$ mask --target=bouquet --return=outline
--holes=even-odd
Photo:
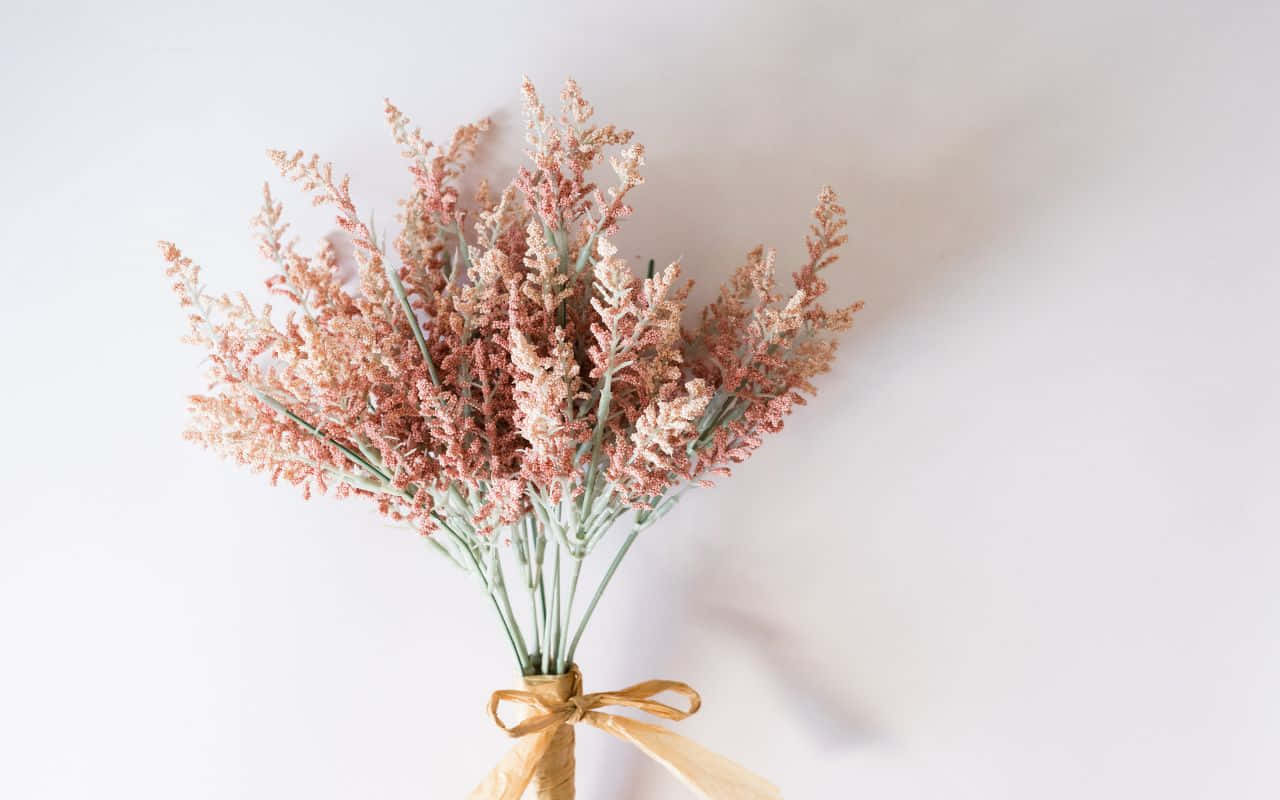
[[[697,711],[698,694],[682,682],[648,681],[618,692],[584,694],[574,656],[603,594],[635,540],[659,521],[690,487],[705,487],[746,459],[814,389],[811,379],[829,369],[836,351],[835,334],[849,327],[860,304],[828,309],[822,273],[844,241],[845,213],[832,189],[822,189],[792,291],[777,288],[774,251],[756,247],[689,327],[684,323],[689,290],[678,263],[637,274],[613,244],[646,161],[631,131],[593,121],[593,109],[572,79],[564,85],[560,117],[548,113],[527,77],[522,88],[528,161],[499,191],[485,179],[465,198],[460,179],[490,121],[464,125],[444,144],[433,144],[388,100],[385,115],[414,180],[393,239],[360,218],[347,180],[315,155],[268,151],[281,174],[333,209],[354,250],[354,269],[346,269],[330,241],[306,256],[291,238],[268,186],[252,226],[271,272],[265,286],[288,307],[282,316],[239,295],[210,294],[195,263],[169,242],[160,245],[181,304],[190,317],[189,341],[207,350],[209,391],[191,398],[189,439],[311,496],[315,492],[368,500],[385,516],[415,529],[444,562],[470,575],[488,604],[526,686],[493,694],[489,713],[518,742],[472,796],[518,798],[531,783],[540,798],[573,797],[573,723],[585,721],[635,743],[706,798],[775,797],[776,791],[760,778],[664,728],[596,710],[607,705],[631,706],[673,720]],[[603,547],[610,561],[598,586],[579,586],[582,562]],[[525,720],[509,727],[497,713],[502,701],[525,705]],[[617,179],[603,190],[590,175],[607,159]],[[665,690],[685,695],[689,708],[675,708],[652,698]]]

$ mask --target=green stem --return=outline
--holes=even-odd
[[[595,493],[596,465],[603,439],[611,402],[611,394],[613,371],[613,361],[617,347],[616,337],[611,337],[606,373],[597,408],[597,419],[593,433],[582,504],[583,513],[590,513]]]
[[[453,552],[440,543],[434,536],[428,535],[424,537],[429,544],[437,551],[447,558],[453,566],[464,571],[468,571],[464,564],[460,562]]]
[[[632,530],[624,541],[604,575],[583,616],[568,649],[565,659],[566,663],[571,663],[582,635],[601,597],[623,558],[640,532],[643,528],[638,524]]]
[[[418,346],[427,366],[431,380],[436,387],[441,386],[436,368],[428,350],[426,342],[415,313],[408,299],[406,291],[396,270],[387,261],[385,271],[388,279],[410,326]]]
[[[528,591],[534,641],[534,647],[531,655],[539,657],[542,648],[541,639],[541,621],[538,613],[536,588],[538,584],[537,575],[538,565],[534,563],[536,544],[530,531],[533,521],[527,516],[521,520],[521,537],[526,555],[525,565],[526,571],[526,584]]]
[[[545,641],[547,645],[544,649],[542,660],[542,674],[550,674],[550,670],[555,664],[558,655],[555,651],[559,641],[560,623],[560,546],[557,542],[553,575],[553,583],[551,605],[547,612],[546,633]]]
[[[501,607],[490,588],[485,573],[475,555],[473,550],[452,527],[448,525],[447,521],[436,512],[431,512],[432,516],[438,523],[454,540],[459,547],[469,558],[474,568],[475,572],[492,604],[515,654],[517,662],[523,671],[525,662],[507,621],[503,615]]]
[[[571,574],[569,595],[563,616],[564,622],[558,647],[559,657],[557,665],[557,674],[563,674],[568,666],[567,653],[567,644],[568,634],[572,619],[572,612],[582,564],[582,558],[575,555]]]
[[[547,626],[547,602],[546,587],[544,578],[545,574],[542,565],[542,557],[545,550],[545,538],[539,542],[539,563],[537,575],[537,591],[538,611],[541,620],[543,644],[542,649],[544,653],[549,646],[549,632]]]
[[[527,654],[527,649],[512,607],[506,588],[499,551],[495,548],[492,555],[494,567],[495,580],[491,584],[493,591],[499,598],[504,616],[513,636],[517,654],[522,673],[527,674],[530,666]]]
[[[351,461],[363,467],[372,474],[389,483],[391,478],[376,468],[361,455],[321,432],[318,428],[295,414],[273,397],[253,387],[252,391],[259,399],[270,407],[302,427],[313,436],[335,446]]]
[[[472,264],[467,243],[460,226],[455,222],[451,229],[458,239],[456,251],[462,264],[464,275],[472,270]],[[452,274],[449,276],[452,281],[456,276]]]

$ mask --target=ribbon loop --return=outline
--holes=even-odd
[[[569,706],[568,712],[563,706],[553,706],[548,704],[532,692],[516,690],[499,690],[492,694],[487,708],[488,714],[497,726],[512,738],[519,738],[561,724],[567,720],[572,711],[573,706]],[[530,716],[514,726],[510,727],[501,719],[498,708],[503,701],[521,704],[539,713]]]
[[[682,682],[666,680],[650,680],[626,688],[616,692],[604,692],[583,696],[592,701],[592,708],[607,706],[631,707],[661,718],[676,721],[685,719],[697,712],[701,705],[700,695],[690,686]],[[688,702],[688,707],[685,711],[651,698],[668,691],[683,696]]]

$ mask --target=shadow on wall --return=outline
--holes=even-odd
[[[876,382],[859,367],[863,357],[897,336],[927,337],[930,302],[990,278],[984,252],[1035,225],[1035,219],[1099,168],[1093,155],[1077,146],[1079,110],[1052,91],[1010,103],[1002,114],[987,120],[952,120],[951,132],[913,131],[917,154],[898,152],[901,169],[890,170],[843,147],[799,154],[804,166],[779,158],[764,161],[726,149],[721,159],[655,164],[647,206],[681,205],[681,199],[654,197],[661,192],[679,193],[681,181],[715,181],[714,171],[749,161],[757,185],[795,185],[797,172],[821,172],[836,187],[850,214],[850,241],[829,276],[833,304],[861,298],[868,304],[845,341],[835,373],[819,380],[818,408],[797,413],[857,413],[856,397]],[[870,697],[850,681],[854,652],[825,652],[819,636],[803,635],[816,629],[845,630],[865,650],[879,649],[876,639],[846,616],[853,586],[886,579],[874,547],[858,546],[856,530],[803,530],[806,551],[824,554],[819,567],[777,563],[777,549],[760,545],[779,534],[776,515],[743,503],[715,503],[716,527],[679,533],[699,552],[664,594],[648,589],[645,603],[629,605],[635,616],[620,627],[640,633],[646,648],[646,670],[662,675],[675,666],[680,649],[706,646],[708,627],[748,649],[819,748],[847,748],[861,741],[890,739],[894,734],[865,711]],[[856,489],[841,484],[842,450],[822,447],[816,434],[800,460],[788,461],[786,474],[771,473],[760,462],[740,468],[728,481],[739,498],[773,498],[781,492],[793,501],[856,503]],[[668,778],[632,755],[593,795],[639,800],[654,791],[649,781]],[[708,285],[717,285],[751,244],[727,234],[704,246],[723,247],[735,255],[713,275],[697,264],[689,269]],[[806,619],[807,630],[778,608],[792,591],[806,595],[805,608],[829,609],[829,619]],[[792,248],[780,247],[780,263],[796,263],[802,229],[791,203],[781,225],[794,231]],[[859,609],[859,616],[893,628],[897,609],[871,606]],[[895,641],[897,666],[910,667],[910,636]],[[655,241],[690,241],[696,230],[667,231]],[[777,214],[780,204],[764,203],[749,212],[754,218]],[[756,142],[752,149],[781,152],[788,142]],[[654,556],[640,555],[629,566],[635,573],[654,568],[633,563]],[[857,603],[875,602],[875,591],[857,594]],[[891,656],[877,668],[895,669]],[[770,586],[756,579],[770,574]]]

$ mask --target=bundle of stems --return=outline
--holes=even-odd
[[[468,507],[461,506],[462,514],[439,521],[447,544],[434,537],[429,540],[456,566],[476,576],[483,591],[488,595],[523,674],[563,674],[572,663],[580,640],[608,584],[637,537],[660,519],[675,503],[678,493],[632,513],[621,541],[583,609],[576,608],[583,561],[629,509],[604,500],[585,518],[581,506],[558,504],[523,517],[502,541],[476,534],[467,522]],[[511,593],[528,605],[522,618],[514,609]],[[507,572],[512,574],[516,587],[508,583]]]

